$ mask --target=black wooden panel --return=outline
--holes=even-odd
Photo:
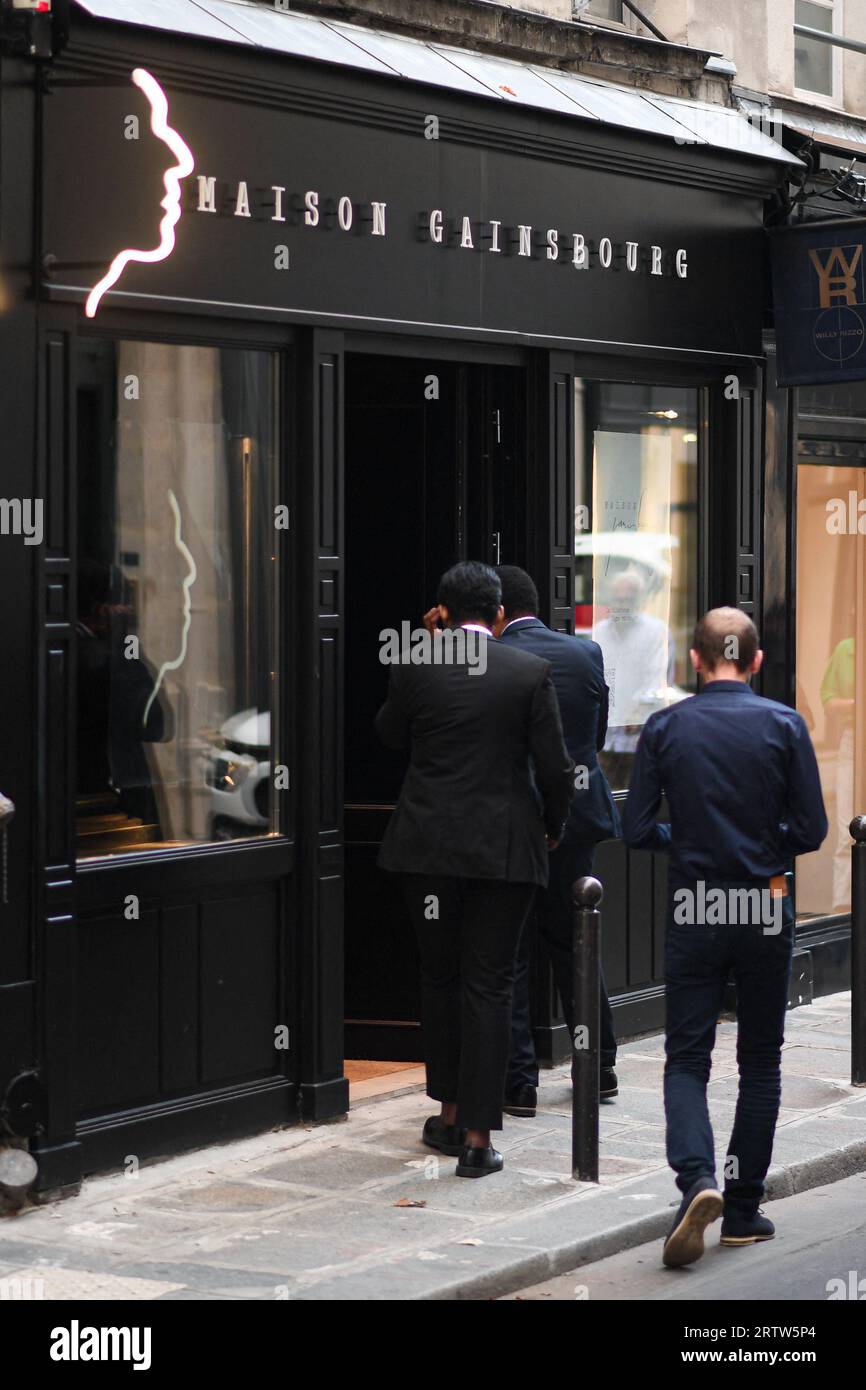
[[[113,915],[83,922],[78,926],[78,1113],[91,1114],[154,1100],[159,1093],[159,916],[157,910],[145,910],[138,920],[124,919],[121,902]]]
[[[40,1010],[45,1021],[43,1078],[48,1091],[49,1121],[45,1140],[61,1141],[73,1138],[78,1104],[77,1084],[78,1070],[78,940],[75,918],[70,914],[48,915],[43,927],[41,937],[44,968]]]
[[[546,499],[547,513],[548,554],[545,558],[546,604],[550,625],[557,630],[573,632],[574,602],[574,438],[573,373],[566,366],[567,359],[551,354],[545,357],[550,375],[548,407],[549,419],[548,453],[546,463],[549,482]]]
[[[69,823],[71,800],[68,750],[65,735],[70,698],[69,665],[68,649],[66,644],[49,648],[46,660],[46,722],[48,763],[51,772],[45,809],[46,821],[46,854],[48,863],[59,864],[69,861]]]
[[[201,1026],[200,1052],[201,1082],[206,1085],[263,1073],[275,1073],[279,1062],[275,1045],[275,1027],[286,1020],[278,1018],[278,900],[275,890],[202,904],[200,952]]]
[[[343,964],[342,727],[343,706],[342,595],[343,534],[342,513],[343,477],[343,340],[340,334],[316,331],[307,335],[308,354],[300,360],[299,419],[302,454],[314,465],[299,477],[299,510],[303,519],[298,535],[302,637],[299,671],[300,829],[301,848],[299,965],[302,973],[300,991],[304,1004],[299,1025],[303,1104],[312,1116],[338,1113],[348,1105],[348,1088],[342,1076]]]
[[[320,917],[322,928],[317,941],[316,971],[320,986],[320,1006],[316,1017],[317,1040],[317,1052],[323,1071],[332,1076],[341,1076],[343,1067],[344,971],[343,940],[344,903],[344,869],[341,849],[323,858],[320,886]],[[339,944],[339,954],[334,949],[334,942]],[[333,865],[333,872],[328,872],[330,861]]]
[[[767,697],[791,704],[795,704],[796,586],[795,542],[796,514],[794,503],[796,459],[795,453],[797,392],[775,387],[775,343],[764,344],[770,356],[766,376],[766,433],[763,512],[762,609],[761,635],[765,656],[761,674],[761,690]]]
[[[320,680],[320,726],[325,734],[320,740],[320,780],[321,798],[320,821],[322,830],[339,831],[342,811],[342,790],[340,774],[341,761],[338,731],[338,722],[341,691],[339,649],[339,636],[337,632],[322,633],[319,649]]]
[[[68,555],[69,537],[68,514],[68,470],[65,465],[67,458],[68,425],[66,397],[67,347],[65,338],[57,335],[48,338],[45,343],[46,365],[46,437],[50,474],[50,486],[46,503],[45,543],[48,555]]]
[[[198,1079],[199,1000],[199,950],[198,909],[194,904],[164,908],[160,916],[160,1085],[164,1095],[193,1090]]]
[[[628,903],[628,982],[631,987],[639,987],[647,984],[653,979],[653,944],[652,940],[654,899],[653,892],[653,855],[648,851],[631,851],[628,856],[628,876],[629,880]]]
[[[35,1027],[35,991],[33,983],[29,981],[0,987],[0,1054],[4,1067],[3,1076],[4,1080],[23,1070],[31,1069],[37,1061]]]
[[[322,555],[336,556],[338,549],[339,501],[338,497],[339,473],[334,465],[339,426],[336,416],[337,408],[339,360],[333,356],[321,359],[318,365],[319,377],[319,442],[321,467],[319,473],[319,547]]]
[[[75,916],[72,811],[74,672],[72,591],[72,535],[69,510],[75,467],[69,448],[75,409],[69,379],[69,345],[74,313],[54,307],[43,314],[44,328],[35,357],[38,390],[37,443],[38,488],[44,504],[44,542],[38,552],[38,596],[34,609],[39,629],[38,759],[34,761],[32,795],[38,821],[35,866],[39,891],[37,942],[41,990],[38,1009],[42,1020],[40,1070],[48,1095],[48,1126],[40,1144],[55,1149],[59,1159],[46,1165],[56,1180],[74,1182],[79,1175],[74,1123],[79,1107],[97,1096],[80,1088],[80,1046],[95,1052],[99,1060],[91,1073],[95,1088],[107,1087],[122,1068],[125,1037],[106,1038],[112,1024],[113,998],[103,1020],[97,1016],[98,1005],[91,993],[84,1008],[78,990],[79,934]],[[130,1033],[133,1053],[137,1047],[134,1021]],[[129,1075],[133,1076],[137,1062],[133,1058]],[[86,969],[95,963],[85,955]]]
[[[594,873],[604,885],[604,895],[602,906],[602,963],[609,993],[614,994],[626,988],[628,983],[628,945],[627,922],[628,899],[627,884],[627,853],[622,842],[610,840],[602,843],[597,847]]]
[[[123,894],[132,874],[135,878],[135,891],[145,898],[157,900],[181,893],[191,900],[211,895],[218,888],[238,889],[241,884],[260,884],[289,876],[294,870],[294,845],[275,838],[261,843],[237,841],[185,846],[183,850],[125,854],[105,863],[86,862],[78,867],[76,876],[78,902],[80,910],[98,912],[118,900]]]
[[[555,464],[554,475],[554,499],[553,536],[554,550],[558,554],[568,550],[572,542],[573,516],[569,518],[569,443],[571,436],[571,425],[569,408],[573,401],[571,378],[564,374],[557,374],[553,382],[554,455]]]
[[[653,856],[653,893],[654,897],[653,908],[653,977],[660,980],[664,974],[664,944],[667,919],[668,885],[668,856],[658,853]]]

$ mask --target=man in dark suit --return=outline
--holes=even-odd
[[[597,751],[603,747],[607,729],[608,693],[600,648],[595,642],[550,630],[538,617],[538,592],[532,578],[518,566],[498,566],[497,570],[502,586],[503,617],[495,627],[496,635],[508,646],[540,657],[550,663],[568,752],[576,767],[566,831],[558,850],[551,856],[549,887],[538,899],[537,923],[546,944],[571,1039],[575,1028],[572,972],[572,884],[592,872],[595,846],[599,841],[619,836],[619,820],[608,783],[597,761]],[[516,1116],[533,1116],[536,1112],[538,1069],[532,1030],[529,983],[532,934],[527,928],[522,935],[515,980],[511,1053],[506,1084],[505,1111]],[[610,1099],[617,1094],[616,1041],[611,1008],[602,976],[601,984],[600,1094]]]
[[[572,793],[572,765],[565,744],[548,662],[493,639],[492,627],[501,613],[501,585],[494,571],[485,565],[467,561],[445,573],[438,589],[439,615],[450,631],[431,635],[425,659],[392,665],[387,700],[375,719],[379,736],[388,747],[411,749],[409,768],[379,854],[380,867],[403,875],[408,906],[420,947],[427,1093],[442,1104],[441,1114],[426,1121],[422,1139],[431,1147],[458,1157],[457,1175],[477,1178],[502,1169],[502,1156],[490,1144],[490,1131],[502,1128],[502,1104],[509,1047],[511,1003],[517,943],[536,888],[548,882],[548,853],[561,837]]]
[[[828,829],[815,753],[805,722],[795,709],[755,695],[748,685],[764,659],[753,622],[738,609],[722,608],[708,612],[696,626],[690,660],[704,682],[701,692],[649,717],[640,739],[623,824],[624,840],[635,849],[670,849],[668,919],[665,944],[666,1026],[664,1088],[668,1158],[683,1198],[662,1252],[666,1266],[688,1265],[703,1254],[705,1228],[722,1214],[721,1243],[736,1246],[772,1239],[775,1226],[758,1209],[771,1156],[781,1091],[781,1053],[793,943],[794,913],[789,888],[792,857],[819,849]],[[726,1163],[724,1199],[716,1184],[714,1140],[706,1099],[716,1027],[729,974],[736,984],[739,1092]],[[670,823],[655,822],[663,794],[668,800]]]

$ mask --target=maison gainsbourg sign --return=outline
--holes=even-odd
[[[533,221],[511,223],[501,218],[478,219],[465,212],[433,207],[415,213],[414,239],[432,246],[544,261],[581,270],[624,270],[630,274],[686,279],[688,275],[688,249],[602,235],[596,241],[582,232],[537,224]],[[317,189],[291,191],[279,183],[259,189],[243,179],[231,184],[211,175],[197,174],[186,205],[195,212],[316,230],[385,238],[389,237],[389,203],[384,200],[356,201],[347,194],[332,196]],[[291,252],[285,246],[285,269],[291,269]],[[275,262],[280,262],[281,245],[275,244]]]
[[[771,243],[779,385],[817,384],[866,379],[866,220],[846,219],[834,224],[803,224],[773,232]]]
[[[498,334],[564,345],[585,343],[750,355],[761,354],[764,241],[761,198],[714,187],[708,179],[673,183],[644,173],[634,156],[621,168],[611,156],[575,165],[513,145],[429,141],[405,128],[376,128],[330,114],[224,101],[172,90],[167,120],[194,157],[194,170],[182,179],[174,242],[163,259],[129,258],[96,312],[117,304],[152,308],[187,305],[196,313],[278,314],[292,321],[423,329],[437,333]],[[139,140],[124,139],[132,97],[121,85],[98,90],[58,87],[45,109],[44,246],[57,290],[87,297],[124,249],[157,246],[172,155],[152,131],[142,108]]]

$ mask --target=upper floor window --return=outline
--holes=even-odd
[[[842,89],[842,72],[841,49],[819,40],[795,34],[795,88],[799,92],[821,96],[841,103]],[[795,23],[830,34],[840,33],[842,27],[841,0],[795,0]]]
[[[621,0],[592,0],[587,6],[574,5],[575,17],[588,19],[599,18],[624,24],[627,20],[627,13]]]

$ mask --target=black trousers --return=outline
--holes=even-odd
[[[572,940],[572,885],[578,879],[593,873],[594,845],[566,840],[549,857],[550,878],[548,890],[539,894],[536,914],[538,929],[547,947],[555,983],[571,1039],[574,1031]],[[513,1006],[511,1053],[507,1072],[506,1093],[512,1094],[524,1085],[538,1086],[539,1075],[534,1040],[530,1000],[530,969],[534,935],[528,922],[521,939],[516,966]],[[600,1066],[611,1067],[615,1064],[617,1049],[612,1012],[602,973],[600,980]]]
[[[422,989],[422,1023],[427,1074],[427,1094],[436,1101],[458,1104],[458,1124],[473,1129],[501,1129],[505,1080],[510,1044],[512,994],[518,941],[535,892],[534,885],[490,880],[405,874],[403,886],[420,949]]]

